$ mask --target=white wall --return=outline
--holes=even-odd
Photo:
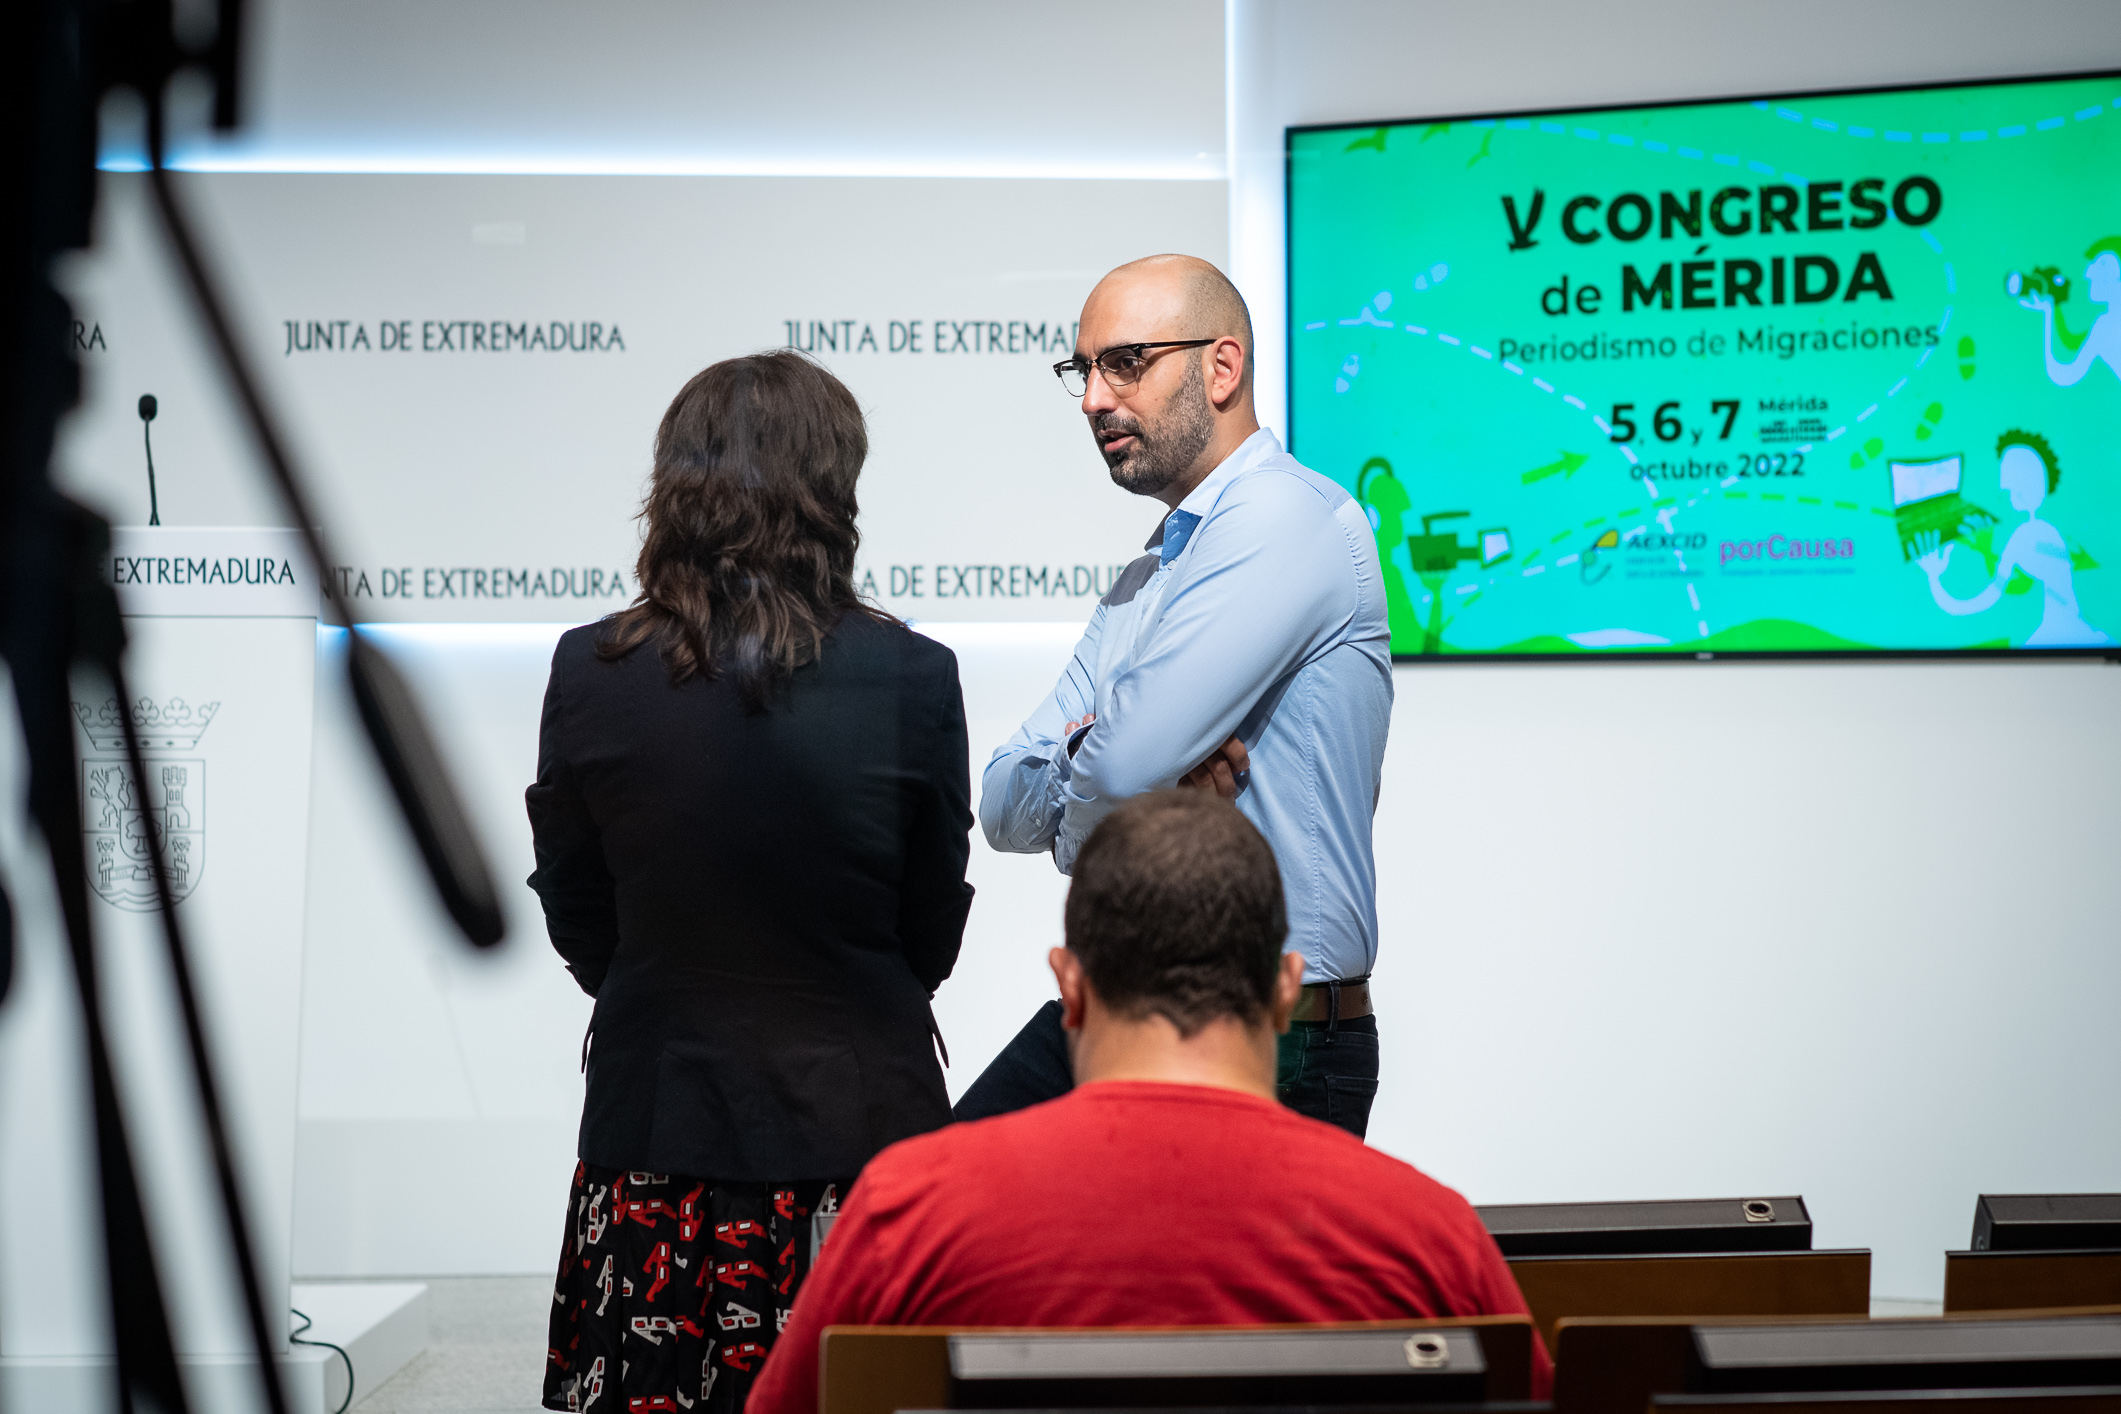
[[[408,673],[444,746],[457,787],[478,825],[507,913],[511,938],[491,953],[472,954],[442,912],[356,720],[343,679],[344,631],[321,629],[304,995],[293,1263],[301,1276],[529,1272],[549,1267],[569,1179],[582,1089],[576,1060],[590,1005],[542,943],[537,901],[522,882],[533,866],[522,792],[535,773],[536,736],[547,665],[561,625],[464,625],[385,630],[383,642]]]
[[[947,175],[1219,178],[1222,174],[1221,7],[1213,0],[1078,0],[1068,5],[951,0],[880,6],[855,0],[638,0],[592,5],[573,0],[364,0],[267,0],[249,7],[257,23],[247,69],[248,130],[237,143],[178,146],[190,163],[275,170],[665,172],[783,175]]]
[[[2121,986],[2121,879],[2110,863],[2121,824],[2121,670],[2101,665],[1736,664],[1402,669],[1377,834],[1383,943],[1377,973],[1385,1062],[1371,1140],[1484,1202],[1804,1194],[1820,1245],[1872,1247],[1878,1295],[1933,1300],[1941,1295],[1943,1249],[1966,1247],[1977,1192],[2112,1191],[2121,1180],[2121,1035],[2111,1021]]]
[[[2121,1046],[2111,1015],[2121,975],[2117,936],[2121,672],[2100,666],[1994,664],[1688,665],[1402,668],[1378,835],[1383,946],[1377,973],[1386,1060],[1371,1140],[1486,1202],[1803,1192],[1823,1244],[1874,1248],[1874,1290],[1883,1297],[1938,1298],[1944,1249],[1966,1245],[1976,1193],[2121,1188]],[[2121,32],[2109,3],[1854,3],[1850,0],[1707,6],[1668,0],[1480,5],[1367,0],[1235,0],[1228,6],[1232,263],[1259,323],[1262,420],[1283,421],[1282,127],[1296,124],[2076,70],[2121,64]]]

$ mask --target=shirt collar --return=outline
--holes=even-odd
[[[1281,451],[1280,444],[1272,431],[1262,428],[1252,434],[1189,493],[1175,509],[1198,519],[1205,517],[1229,483],[1262,460]],[[1162,546],[1170,513],[1166,514],[1144,546],[1145,550],[1157,550]]]
[[[1251,435],[1189,493],[1177,508],[1204,518],[1226,486],[1238,476],[1264,458],[1282,450],[1272,431],[1262,428]]]

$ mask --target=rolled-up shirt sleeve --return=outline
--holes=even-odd
[[[1334,644],[1357,609],[1356,588],[1347,572],[1346,531],[1319,491],[1296,476],[1250,475],[1230,488],[1197,529],[1154,627],[1127,670],[1107,685],[1096,728],[1081,746],[1062,785],[1062,814],[1055,846],[1056,862],[1067,872],[1081,843],[1107,812],[1128,798],[1172,785],[1231,736],[1273,686]],[[1313,536],[1333,548],[1330,554],[1291,554],[1288,547]]]
[[[1094,670],[1107,611],[1102,603],[1094,612],[1054,690],[991,759],[983,774],[979,821],[990,847],[1003,852],[1034,853],[1050,850],[1059,829],[1071,765],[1064,738],[1066,725],[1096,710]]]

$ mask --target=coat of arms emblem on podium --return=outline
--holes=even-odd
[[[138,780],[125,757],[121,705],[112,697],[96,710],[76,701],[73,709],[93,749],[82,761],[84,828],[88,879],[99,896],[117,907],[139,912],[153,910],[156,902],[150,850],[158,842],[164,850],[173,898],[181,902],[196,888],[203,874],[205,833],[205,761],[168,753],[194,750],[220,704],[192,705],[177,697],[161,703],[143,697],[129,709],[141,740],[147,779]]]

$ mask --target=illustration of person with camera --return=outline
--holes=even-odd
[[[2071,387],[2083,379],[2097,360],[2104,359],[2112,373],[2121,378],[2121,236],[2108,236],[2087,249],[2086,291],[2091,301],[2108,306],[2075,347],[2074,357],[2066,362],[2056,358],[2057,304],[2054,279],[2013,276],[2007,286],[2023,307],[2043,313],[2043,354],[2048,375],[2058,386]]]

